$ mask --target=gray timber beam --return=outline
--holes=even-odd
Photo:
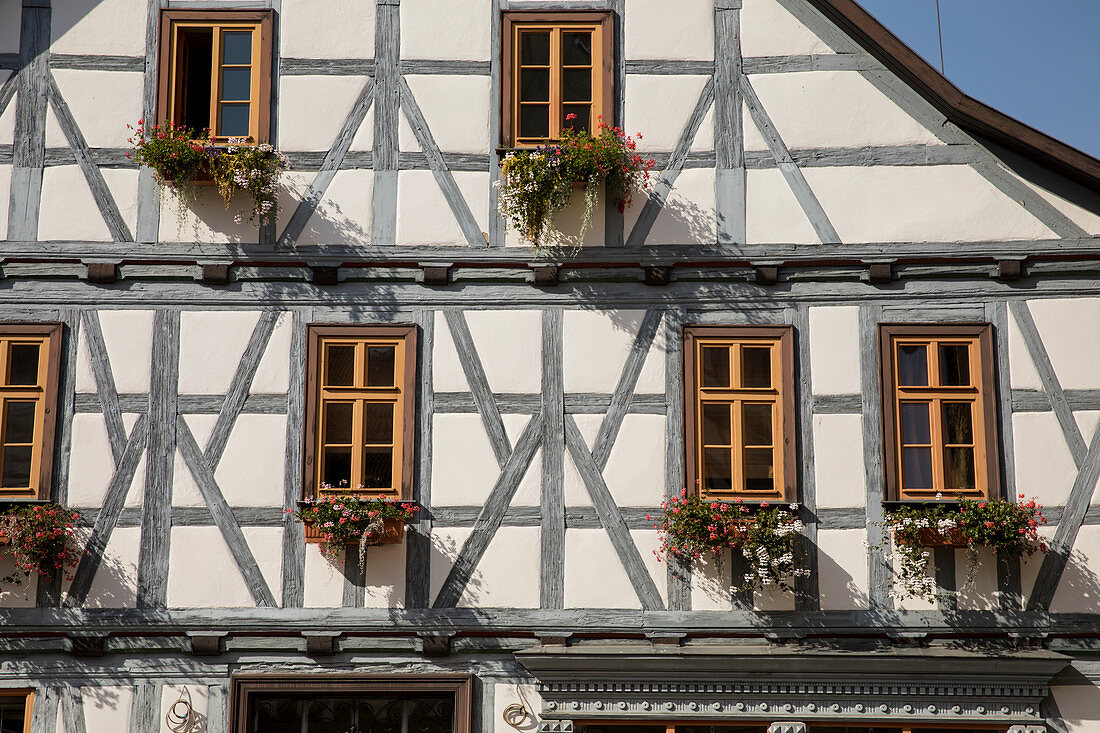
[[[55,733],[57,722],[61,688],[57,686],[51,685],[36,688],[33,704],[30,733]]]
[[[69,69],[99,71],[113,71],[142,72],[145,67],[145,58],[141,56],[84,54],[60,54],[50,53],[49,63],[50,69]]]
[[[677,497],[685,487],[683,408],[683,328],[686,316],[683,310],[667,310],[665,314],[664,342],[665,352],[666,435],[665,458],[665,498]],[[691,611],[691,566],[671,554],[667,559],[666,583],[669,611]]]
[[[813,611],[820,609],[819,576],[818,571],[819,559],[817,541],[818,530],[814,444],[814,402],[812,394],[812,382],[810,348],[810,321],[808,308],[800,308],[795,311],[795,346],[797,358],[796,392],[795,397],[799,411],[796,427],[798,458],[798,479],[800,511],[804,524],[800,566],[810,570],[809,576],[795,578],[795,596],[796,608]]]
[[[542,379],[541,410],[544,427],[542,439],[542,472],[540,532],[541,551],[540,558],[540,608],[564,608],[564,579],[566,512],[564,492],[564,431],[563,310],[556,308],[542,311]]]
[[[715,53],[714,83],[715,87],[714,145],[716,166],[716,221],[717,241],[723,244],[744,243],[746,239],[746,227],[745,170],[741,87],[740,0],[719,0],[715,5],[714,35]]]
[[[431,537],[433,526],[432,503],[433,417],[436,413],[433,374],[434,370],[435,310],[426,309],[418,313],[420,352],[418,368],[416,451],[417,463],[411,499],[421,508],[413,520],[407,524],[406,553],[405,605],[409,608],[426,608],[430,607]]]
[[[146,681],[139,681],[134,687],[130,713],[130,722],[129,733],[153,733],[161,729],[160,711],[163,683]]]
[[[335,59],[281,58],[281,73],[285,76],[324,75],[368,76],[375,74],[374,59],[359,59],[351,58]]]
[[[610,0],[612,19],[613,48],[612,71],[612,120],[604,120],[605,123],[621,127],[624,121],[626,48],[624,27],[626,4],[626,0]],[[611,185],[605,179],[604,194],[604,247],[624,247],[624,211],[614,204]]]
[[[127,436],[121,413],[118,395],[108,354],[103,336],[98,312],[94,310],[84,310],[83,315],[84,335],[96,384],[98,399],[104,419],[109,443],[114,461],[120,461],[127,442]]]
[[[489,183],[489,197],[488,245],[492,248],[499,248],[505,245],[506,223],[504,217],[499,214],[499,190],[498,185],[501,179],[500,159],[491,153],[488,157]],[[502,13],[508,0],[490,0],[490,48],[495,49],[502,48]],[[490,93],[489,140],[491,146],[502,144],[501,133],[501,95],[494,91]],[[490,90],[500,90],[502,75],[502,61],[499,53],[493,53],[489,62]]]
[[[859,342],[865,346],[860,353],[863,442],[866,484],[866,525],[868,549],[869,594],[871,607],[889,609],[894,606],[889,593],[891,582],[891,569],[885,557],[883,546],[885,535],[883,502],[884,496],[884,471],[882,455],[883,436],[882,431],[881,390],[878,353],[879,336],[878,326],[882,319],[882,307],[874,305],[861,305],[859,315]]]
[[[151,121],[155,118],[157,98],[157,68],[158,64],[161,15],[161,10],[167,6],[167,0],[147,0],[146,5],[144,72],[142,103],[143,121]],[[136,231],[137,242],[148,243],[156,243],[159,238],[161,193],[161,188],[152,169],[148,167],[143,167],[139,170],[138,183],[138,205]]]
[[[19,74],[13,72],[0,86],[0,115],[3,115],[8,105],[15,94],[20,79]]]
[[[875,70],[883,68],[869,53],[839,53],[827,54],[751,57],[743,59],[744,74],[794,73],[812,71],[848,71]]]
[[[65,725],[65,733],[88,733],[84,710],[83,701],[80,688],[76,687],[66,687],[61,689],[61,702],[63,717]]]
[[[461,365],[499,466],[503,469],[512,452],[512,448],[475,346],[464,313],[457,310],[448,310],[444,312]]]
[[[18,94],[16,104],[13,155],[10,183],[7,240],[37,240],[45,150],[48,62],[51,33],[51,9],[49,0],[22,3],[20,27],[19,69],[15,75]]]
[[[371,241],[374,246],[394,245],[396,241],[397,218],[398,154],[398,135],[401,95],[399,82],[400,34],[400,0],[376,0],[375,21],[375,84],[373,147],[373,188]]]
[[[290,369],[287,402],[286,453],[283,504],[284,511],[281,521],[283,527],[282,546],[282,606],[291,608],[304,606],[304,574],[305,558],[304,531],[302,525],[287,511],[296,509],[298,500],[303,498],[303,452],[304,434],[306,349],[308,313],[296,308],[291,314],[291,338],[289,358]]]

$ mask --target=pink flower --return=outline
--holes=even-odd
[[[994,525],[995,524],[991,521],[987,521],[984,525],[988,528],[992,528]]]
[[[569,121],[577,119],[577,115],[572,113],[570,113],[566,115],[566,121]]]

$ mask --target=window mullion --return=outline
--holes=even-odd
[[[352,430],[351,465],[349,473],[349,491],[356,491],[363,482],[363,465],[365,456],[364,441],[365,405],[368,400],[361,395],[354,401]]]
[[[254,143],[259,144],[259,119],[260,115],[259,102],[261,81],[259,71],[259,63],[261,51],[261,30],[259,25],[251,26],[252,49],[250,63],[250,76],[251,80],[249,106],[249,131]]]
[[[942,419],[943,421],[941,398],[933,397],[929,404],[929,418],[931,438],[932,456],[933,487],[938,493],[947,490],[946,473],[944,463],[944,456],[945,448]]]
[[[731,400],[731,446],[732,488],[734,493],[742,493],[745,489],[745,483],[743,465],[744,445],[742,419],[743,415],[743,400],[739,397]]]
[[[549,130],[551,139],[560,139],[561,135],[562,112],[561,107],[562,64],[561,55],[561,27],[553,27],[550,34],[550,103],[549,108],[550,121]]]

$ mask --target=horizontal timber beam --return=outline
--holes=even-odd
[[[241,412],[245,414],[286,414],[287,398],[285,394],[251,394],[246,398]],[[178,411],[183,414],[219,414],[225,399],[225,395],[179,395]],[[122,412],[135,413],[146,413],[148,406],[148,393],[127,393],[118,395],[119,406]],[[98,397],[95,393],[77,393],[75,403],[77,413],[97,413],[102,411]]]

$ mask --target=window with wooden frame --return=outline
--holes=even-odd
[[[158,78],[158,124],[171,123],[191,130],[200,138],[207,129],[212,140],[224,142],[231,138],[249,138],[258,143],[269,142],[271,73],[272,55],[272,11],[178,11],[172,10],[161,13],[160,58]]]
[[[0,498],[46,499],[50,497],[61,338],[61,324],[0,324]]]
[[[410,499],[412,481],[416,364],[416,326],[319,326],[309,328],[305,467],[306,497],[319,497],[328,492],[347,492],[396,499]]]
[[[696,327],[685,328],[685,396],[687,465],[688,486],[696,486],[706,497],[720,499],[740,497],[749,500],[794,501],[796,476],[794,442],[793,329],[789,327]]]
[[[471,721],[472,680],[469,676],[446,675],[403,676],[299,675],[263,675],[233,677],[230,709],[232,733],[274,733],[280,731],[299,733],[329,733],[335,731],[415,731],[419,733],[470,733]]]
[[[0,733],[30,733],[35,693],[30,690],[11,689],[13,690],[0,690]]]
[[[997,439],[992,333],[990,324],[964,325],[880,325],[887,497],[894,500],[929,500],[942,493],[945,497],[990,498],[999,495],[999,455]]]
[[[594,133],[599,117],[610,124],[612,120],[613,80],[613,14],[609,11],[583,11],[562,13],[536,12],[505,12],[503,18],[502,130],[505,145],[517,147],[534,146],[559,139],[564,129],[584,129]]]

